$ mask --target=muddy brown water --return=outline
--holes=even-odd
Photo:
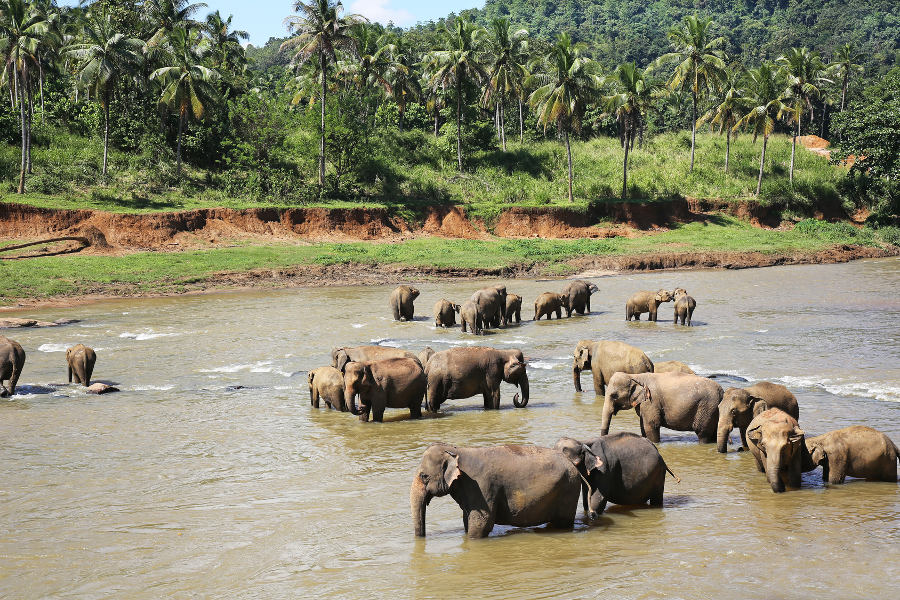
[[[664,430],[660,451],[683,483],[668,480],[663,510],[611,507],[598,524],[587,526],[580,511],[574,532],[497,527],[489,540],[465,540],[459,507],[447,496],[430,502],[425,540],[415,540],[407,501],[410,479],[428,442],[442,440],[462,445],[521,443],[552,445],[561,435],[590,436],[599,430],[602,399],[595,399],[589,373],[583,374],[584,394],[572,391],[571,350],[581,338],[619,339],[643,348],[655,360],[682,360],[727,385],[766,379],[787,384],[800,399],[802,425],[811,435],[858,423],[875,427],[900,440],[900,258],[821,266],[798,266],[739,271],[663,272],[598,278],[590,316],[547,322],[527,322],[477,339],[454,330],[435,330],[427,315],[437,298],[464,299],[482,282],[423,283],[415,323],[390,322],[387,298],[391,287],[321,288],[102,302],[77,308],[31,311],[38,319],[81,318],[82,323],[66,327],[5,332],[23,344],[29,357],[17,397],[0,401],[0,597],[154,598],[171,597],[511,598],[897,597],[900,586],[900,486],[856,481],[833,488],[822,486],[820,470],[803,476],[803,489],[775,496],[745,451],[718,455],[713,444],[700,446],[693,435]],[[386,424],[361,424],[348,414],[310,407],[304,370],[327,363],[331,346],[372,342],[435,350],[468,343],[522,348],[529,360],[532,400],[526,409],[511,408],[512,386],[503,385],[503,411],[482,412],[480,398],[446,403],[439,417],[410,422],[405,410],[388,410]],[[685,286],[699,300],[692,329],[674,326],[671,303],[662,306],[659,323],[624,323],[624,301],[631,291]],[[64,348],[79,341],[97,348],[96,379],[120,386],[119,394],[91,397],[65,382]],[[526,297],[526,318],[538,293],[563,287],[562,281],[508,281],[509,290]],[[612,431],[638,429],[632,412],[614,417]]]

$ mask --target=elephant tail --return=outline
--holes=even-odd
[[[680,483],[681,479],[671,470],[664,460],[663,463],[667,472],[675,479],[676,483]]]

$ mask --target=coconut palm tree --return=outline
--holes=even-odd
[[[402,36],[391,38],[384,48],[386,54],[387,66],[385,75],[390,84],[389,93],[398,106],[399,118],[399,130],[403,132],[404,115],[409,101],[419,99],[422,94],[422,88],[416,70],[416,59],[413,49]]]
[[[774,130],[776,121],[790,118],[793,110],[785,101],[785,90],[783,73],[775,65],[769,62],[764,62],[758,67],[747,72],[746,93],[742,103],[746,111],[731,130],[736,131],[742,127],[752,128],[755,140],[759,134],[763,134],[763,141],[756,194],[758,196],[760,192],[768,138]]]
[[[483,98],[485,106],[493,102],[495,106],[498,133],[504,152],[506,148],[505,121],[504,103],[512,94],[520,98],[524,82],[529,74],[526,67],[528,60],[527,52],[528,44],[528,32],[525,28],[512,31],[508,20],[504,18],[497,18],[492,20],[487,41],[489,81],[490,85],[485,88]]]
[[[143,4],[144,16],[148,23],[151,32],[146,46],[152,49],[162,44],[165,38],[177,28],[188,29],[201,26],[199,22],[191,18],[199,9],[208,7],[204,2],[188,4],[188,0],[146,0]]]
[[[227,19],[222,18],[220,11],[216,11],[208,14],[202,28],[207,37],[211,50],[213,66],[222,74],[233,72],[242,68],[246,62],[246,57],[241,41],[249,39],[249,34],[243,30],[231,30],[233,15],[229,15]]]
[[[596,64],[588,58],[583,56],[584,45],[573,43],[567,33],[561,33],[545,58],[545,72],[531,76],[530,80],[539,86],[529,97],[529,103],[536,109],[539,123],[543,124],[545,131],[549,124],[555,123],[564,137],[568,161],[568,200],[573,203],[573,165],[570,142],[570,131],[580,131],[581,121],[586,106],[599,86],[600,78],[595,74]]]
[[[676,60],[678,62],[668,82],[669,89],[689,89],[692,97],[692,131],[690,172],[694,169],[695,156],[697,111],[700,98],[715,87],[725,67],[725,56],[722,50],[726,42],[724,37],[711,38],[713,22],[710,17],[701,18],[691,15],[684,18],[681,26],[669,29],[668,36],[674,51],[663,55],[654,62],[654,66]]]
[[[214,84],[219,78],[219,72],[204,65],[206,51],[200,43],[199,32],[183,27],[177,27],[167,37],[168,51],[166,55],[167,66],[159,67],[151,73],[150,79],[159,81],[162,88],[159,103],[166,106],[178,115],[177,162],[177,177],[181,175],[181,146],[184,127],[191,114],[198,119],[202,118],[208,105],[214,102],[217,96],[217,91]]]
[[[343,9],[341,1],[327,0],[310,0],[306,2],[295,0],[294,9],[298,14],[288,17],[285,21],[292,33],[297,34],[280,45],[282,50],[289,50],[293,52],[291,66],[298,70],[313,57],[318,59],[317,69],[321,80],[321,110],[319,164],[319,186],[324,189],[325,181],[325,109],[327,90],[329,61],[336,62],[338,50],[353,50],[355,42],[348,29],[363,19],[357,15],[341,16]]]
[[[775,61],[784,69],[786,76],[786,83],[785,96],[792,100],[793,108],[790,117],[796,125],[792,138],[792,145],[789,175],[789,180],[792,186],[794,169],[797,138],[801,132],[801,124],[804,113],[808,110],[810,114],[810,121],[813,117],[813,107],[812,100],[820,96],[819,86],[828,79],[824,78],[825,66],[821,60],[818,53],[804,48],[793,48]]]
[[[857,62],[863,59],[864,55],[856,52],[854,44],[850,43],[846,43],[838,48],[835,52],[834,59],[829,66],[837,71],[841,84],[841,94],[840,111],[843,112],[846,101],[846,95],[851,76],[855,73],[863,73],[863,66]]]
[[[730,143],[732,130],[742,115],[743,87],[745,76],[742,66],[737,63],[726,68],[716,98],[717,103],[698,119],[696,126],[700,126],[706,122],[719,126],[719,135],[724,131],[726,136],[726,151],[724,172],[728,173],[730,153]]]
[[[137,75],[143,59],[141,52],[145,44],[142,40],[131,38],[117,31],[110,15],[103,11],[90,11],[82,30],[83,42],[70,45],[66,49],[66,54],[77,62],[76,84],[81,88],[92,90],[95,99],[101,104],[104,116],[103,157],[102,175],[106,178],[108,163],[108,146],[110,122],[110,104],[111,94],[117,81],[123,77]]]

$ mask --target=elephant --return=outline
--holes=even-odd
[[[514,319],[516,323],[521,323],[521,313],[522,297],[515,294],[508,294],[506,300],[505,312],[507,323],[511,323]]]
[[[648,321],[657,321],[657,312],[658,308],[661,303],[668,302],[673,299],[671,293],[663,289],[661,289],[656,292],[648,291],[640,291],[633,294],[626,304],[626,321],[630,321],[633,316],[635,320],[640,320],[640,314],[645,312],[649,313]]]
[[[484,320],[479,307],[472,299],[464,302],[460,310],[461,330],[464,334],[470,328],[473,334],[478,335],[483,335]]]
[[[414,316],[414,300],[418,297],[420,293],[418,289],[406,285],[402,285],[394,289],[390,296],[390,304],[392,311],[394,320],[401,321],[412,321]]]
[[[692,315],[696,306],[696,302],[694,298],[687,294],[686,290],[682,288],[677,288],[673,293],[673,297],[675,301],[674,308],[674,323],[677,324],[681,321],[681,325],[691,326],[691,321]]]
[[[370,361],[391,358],[418,358],[412,353],[402,349],[384,346],[372,345],[334,348],[331,352],[332,362],[332,366],[343,372],[348,362],[353,362]]]
[[[521,402],[518,392],[513,398],[513,405],[518,408],[526,407],[529,399],[529,383],[522,351],[516,349],[502,350],[485,347],[463,347],[450,349],[435,353],[429,361],[426,370],[428,389],[427,406],[430,411],[436,412],[447,399],[457,399],[468,398],[481,393],[483,397],[485,410],[500,408],[500,385],[501,381],[518,386],[522,393]]]
[[[653,373],[629,374],[620,372],[613,375],[607,386],[602,416],[601,435],[607,435],[612,416],[622,409],[635,408],[639,416],[641,433],[654,443],[660,442],[660,428],[664,427],[679,431],[694,431],[701,443],[710,443],[715,440],[719,404],[723,395],[723,390],[716,382],[700,376],[678,373]]]
[[[308,380],[311,405],[318,409],[322,398],[329,407],[345,412],[349,411],[344,398],[344,378],[340,370],[330,366],[324,366],[308,371]]]
[[[580,315],[584,315],[585,312],[590,313],[590,298],[591,294],[598,292],[599,288],[595,284],[581,280],[576,280],[569,283],[564,289],[562,293],[566,295],[568,299],[566,307],[567,311],[567,317],[571,317],[571,312],[574,311]]]
[[[430,359],[435,353],[435,352],[430,346],[426,346],[416,357],[424,369]]]
[[[576,346],[573,365],[573,379],[576,392],[581,392],[580,373],[584,370],[591,370],[593,375],[595,394],[605,395],[606,385],[616,372],[620,372],[636,374],[654,371],[654,364],[644,352],[633,346],[617,341],[603,341],[581,340]]]
[[[451,302],[445,299],[441,299],[434,306],[435,327],[451,327],[456,325],[455,317],[460,311],[460,305]]]
[[[719,417],[717,433],[717,451],[721,453],[727,452],[727,444],[733,427],[738,427],[743,450],[749,449],[746,440],[746,431],[752,419],[769,408],[779,408],[795,419],[799,419],[799,408],[796,398],[785,386],[763,381],[746,388],[736,388],[732,387],[725,390],[723,398],[719,405]]]
[[[19,343],[4,336],[0,335],[0,397],[13,396],[26,359],[26,354]],[[9,380],[9,387],[4,387],[3,382]]]
[[[660,373],[673,372],[691,374],[695,374],[695,372],[685,363],[678,361],[663,361],[654,363],[654,373]]]
[[[563,308],[568,313],[572,313],[568,303],[569,299],[567,295],[550,292],[544,292],[535,301],[534,308],[535,309],[533,320],[538,321],[541,317],[546,315],[548,320],[552,318],[551,314],[555,312],[557,320],[561,318]]]
[[[774,493],[782,493],[788,488],[799,488],[801,484],[801,473],[814,468],[804,441],[804,431],[800,429],[797,420],[779,408],[770,408],[757,415],[751,422],[745,434],[749,448],[755,459],[759,471],[765,473]]]
[[[510,445],[476,448],[467,448],[438,443],[426,448],[410,488],[410,506],[416,537],[425,537],[426,507],[432,498],[450,495],[463,510],[463,525],[468,538],[482,538],[488,536],[495,525],[529,527],[548,523],[554,528],[571,529],[574,525],[581,480],[578,470],[561,452],[548,448],[533,446]]]
[[[90,387],[90,380],[96,360],[96,354],[93,349],[82,344],[78,344],[66,350],[66,359],[68,367],[68,380],[70,384],[73,379],[73,374],[76,383],[80,383],[86,387]]]
[[[344,371],[344,398],[349,404],[350,412],[359,416],[361,421],[368,422],[370,410],[374,421],[381,422],[386,408],[409,408],[411,418],[420,418],[422,404],[426,389],[426,378],[420,362],[414,358],[389,358],[381,360],[348,363]],[[357,408],[355,398],[359,395],[361,407]]]
[[[852,426],[806,439],[805,445],[813,465],[823,467],[822,476],[824,481],[830,484],[843,484],[847,476],[867,479],[871,481],[897,482],[897,463],[900,456],[900,450],[887,435],[867,426]]]
[[[554,447],[570,459],[584,478],[582,488],[582,500],[584,509],[590,519],[597,519],[608,502],[623,505],[639,505],[648,503],[652,506],[662,507],[666,472],[670,473],[676,480],[681,481],[668,467],[654,444],[645,438],[628,431],[593,438],[584,442],[567,437],[560,438]]]
[[[475,292],[469,299],[477,305],[482,317],[483,327],[492,327],[505,326],[507,322],[505,311],[507,292],[505,285],[500,284],[482,289]]]

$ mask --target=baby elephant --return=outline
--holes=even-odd
[[[508,294],[506,298],[506,303],[505,312],[507,323],[512,322],[514,319],[516,323],[521,323],[521,313],[522,297],[515,294]]]
[[[66,359],[68,366],[68,380],[71,384],[74,375],[75,383],[80,383],[86,387],[90,386],[90,380],[96,360],[96,355],[93,349],[82,344],[78,344],[66,350]]]
[[[560,294],[549,292],[545,292],[536,299],[534,306],[535,311],[534,320],[538,321],[541,317],[546,315],[548,320],[552,319],[551,314],[555,312],[557,320],[561,318],[563,308],[569,313],[568,302],[568,296],[565,294]]]
[[[26,359],[26,355],[21,345],[17,342],[0,335],[0,397],[13,396],[16,392],[16,386]],[[3,381],[9,381],[9,388],[4,386]]]
[[[672,293],[675,300],[674,309],[674,323],[678,324],[680,319],[681,325],[690,326],[693,312],[696,306],[696,302],[694,298],[687,294],[686,290],[682,288],[678,288]]]
[[[888,436],[872,428],[865,426],[852,426],[807,439],[806,445],[814,465],[823,467],[823,480],[831,484],[843,484],[846,476],[864,478],[868,480],[897,482],[897,463],[900,450]]]
[[[591,519],[597,519],[605,508],[607,502],[623,505],[640,505],[649,502],[651,506],[662,506],[666,471],[680,481],[668,467],[654,444],[645,438],[630,432],[622,432],[591,439],[583,442],[563,436],[554,447],[568,457],[591,486],[582,485],[582,500],[584,509]]]
[[[401,321],[412,321],[414,314],[414,300],[418,297],[420,293],[418,289],[404,285],[400,285],[391,293],[390,300],[390,304],[392,311],[394,320]]]
[[[478,305],[472,300],[465,301],[460,309],[461,329],[463,333],[467,332],[467,328],[472,330],[472,333],[476,335],[482,335],[484,324],[482,313]]]
[[[434,306],[435,327],[448,327],[455,326],[456,324],[455,316],[460,312],[460,305],[451,302],[445,299],[441,299]]]
[[[329,366],[325,366],[308,371],[308,380],[311,404],[314,408],[319,408],[321,398],[331,408],[346,412],[350,412],[344,400],[344,381],[342,373],[336,368]]]
[[[640,291],[635,293],[626,303],[626,321],[630,321],[633,316],[635,320],[640,320],[640,313],[649,313],[648,321],[657,321],[657,312],[658,308],[661,303],[668,302],[673,299],[672,294],[668,290],[661,289],[656,292],[648,291]]]
[[[765,473],[774,493],[784,492],[788,488],[799,488],[801,484],[801,473],[812,468],[804,439],[804,431],[800,429],[796,419],[780,409],[772,408],[761,413],[752,420],[746,432],[746,437],[749,448],[755,459],[759,472]]]
[[[743,449],[749,449],[746,440],[746,431],[752,419],[769,408],[777,408],[783,410],[796,420],[799,419],[799,408],[796,397],[784,386],[766,381],[762,381],[746,388],[726,388],[718,409],[717,444],[718,452],[723,453],[727,452],[727,445],[732,429],[738,427],[741,441]]]

